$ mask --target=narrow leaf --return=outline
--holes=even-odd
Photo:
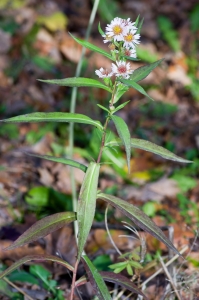
[[[62,227],[67,224],[76,220],[76,216],[74,212],[63,212],[61,213],[57,213],[50,216],[44,218],[40,220],[34,224],[27,230],[13,243],[8,247],[4,249],[7,250],[11,250],[15,248],[20,247],[26,244],[34,241],[40,238],[44,237],[50,233]]]
[[[99,176],[100,164],[99,164],[92,162],[89,165],[82,184],[80,191],[78,203],[77,208],[77,218],[79,231],[78,236],[78,260],[80,260],[85,244],[91,228],[93,221],[95,212],[96,204],[97,192],[98,180]]]
[[[86,270],[89,280],[97,296],[100,300],[111,300],[111,297],[107,287],[102,277],[96,268],[92,263],[89,258],[85,255],[83,256],[82,257],[82,261]]]
[[[128,56],[124,55],[123,57],[127,59],[127,60],[136,61],[140,61],[140,59]]]
[[[122,141],[126,151],[127,161],[128,169],[130,174],[130,166],[131,148],[131,138],[128,127],[124,120],[118,116],[112,115],[111,117],[116,127],[118,134]]]
[[[131,141],[131,147],[141,149],[159,155],[164,158],[170,160],[186,163],[191,163],[191,161],[187,160],[184,159],[178,156],[166,149],[162,147],[150,142],[145,140],[132,138]],[[119,138],[118,140],[112,141],[106,143],[106,146],[118,146],[123,145],[123,143]]]
[[[149,233],[155,237],[166,245],[176,253],[179,255],[181,254],[178,251],[171,242],[165,235],[159,227],[144,213],[139,209],[133,205],[117,197],[111,195],[100,193],[97,197],[106,201],[118,209],[125,215],[130,218],[133,222],[145,231]]]
[[[135,22],[135,26],[138,27],[140,16],[139,14],[138,17],[137,17]]]
[[[101,275],[105,281],[111,282],[118,285],[122,286],[125,289],[127,289],[134,293],[139,294],[137,295],[142,295],[144,299],[148,299],[147,298],[139,288],[126,277],[122,275],[113,273],[112,272],[108,272],[102,271],[104,272],[100,272]]]
[[[98,25],[98,30],[101,35],[101,36],[105,36],[105,33],[104,32],[101,28],[100,21]]]
[[[60,86],[77,87],[92,87],[101,88],[111,93],[111,89],[97,80],[88,78],[76,77],[71,77],[73,78],[55,79],[51,79],[47,80],[39,79],[37,80],[39,81],[50,84],[56,84]]]
[[[111,55],[107,52],[100,48],[88,42],[75,37],[70,33],[70,34],[75,41],[85,47],[95,52],[99,53],[108,58],[111,60],[114,60],[115,61]]]
[[[97,106],[106,111],[109,113],[109,110],[103,106],[99,104],[97,104]]]
[[[55,162],[60,163],[74,167],[79,169],[83,171],[84,172],[86,172],[87,168],[86,166],[76,161],[62,157],[57,157],[45,155],[40,155],[33,153],[23,152],[26,154],[30,156],[31,156],[52,161]]]
[[[140,93],[144,95],[153,101],[153,100],[146,92],[141,86],[134,81],[125,79],[119,79],[120,81],[128,86],[133,88],[140,92]]]
[[[141,18],[143,19],[139,22],[138,29],[136,32],[136,34],[140,34],[141,29],[143,24],[144,18]]]
[[[82,114],[70,113],[52,112],[54,113],[44,113],[38,112],[36,113],[32,113],[18,116],[9,118],[8,119],[0,120],[0,122],[11,123],[30,122],[50,122],[48,121],[55,122],[71,122],[82,123],[91,125],[95,126],[102,131],[103,127],[99,121],[93,120],[87,116]]]
[[[145,78],[150,74],[152,70],[156,68],[159,64],[161,64],[164,59],[161,59],[153,63],[145,65],[136,69],[130,77],[130,80],[137,82],[144,79]]]
[[[61,265],[62,265],[72,271],[75,269],[65,261],[58,257],[52,255],[48,255],[46,254],[44,255],[33,255],[24,257],[21,259],[17,261],[4,271],[1,273],[0,274],[0,279],[6,276],[12,272],[17,269],[22,265],[30,261],[42,261],[42,262],[46,261],[50,261],[55,262]]]
[[[130,100],[123,103],[122,104],[115,108],[114,113],[123,108],[130,102],[130,101]]]

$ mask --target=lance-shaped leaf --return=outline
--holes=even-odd
[[[8,119],[0,120],[0,122],[11,123],[30,122],[71,122],[87,124],[92,125],[97,127],[98,129],[103,130],[103,126],[102,125],[99,121],[93,120],[87,116],[82,114],[70,113],[66,113],[56,112],[44,113],[38,112],[36,113],[32,113],[18,116],[9,118]]]
[[[96,268],[92,263],[89,258],[85,255],[83,256],[82,257],[82,261],[86,270],[89,280],[97,296],[100,300],[111,300],[111,297],[107,287],[102,277]]]
[[[75,269],[72,266],[62,259],[58,257],[52,255],[48,255],[46,254],[44,255],[33,255],[24,257],[21,259],[17,261],[4,271],[1,273],[0,274],[0,279],[6,276],[12,272],[17,269],[22,265],[30,261],[42,261],[42,262],[46,261],[50,261],[55,262],[62,265],[72,271]]]
[[[144,79],[145,78],[150,74],[152,70],[156,68],[164,59],[161,59],[153,63],[145,65],[136,69],[130,77],[130,80],[137,82]]]
[[[8,247],[4,249],[7,250],[11,250],[17,247],[19,247],[43,237],[44,237],[50,233],[62,227],[67,224],[76,220],[76,214],[73,212],[63,212],[61,213],[57,213],[44,218],[38,221],[34,224],[27,230],[13,243]]]
[[[145,231],[149,233],[155,237],[166,245],[176,253],[179,255],[181,254],[178,251],[171,242],[165,235],[159,227],[144,213],[138,208],[131,204],[117,197],[110,195],[102,193],[99,193],[97,197],[106,201],[110,204],[118,209],[125,215],[129,218],[137,225]]]
[[[95,52],[99,53],[108,58],[109,58],[109,59],[114,61],[113,57],[107,52],[100,48],[94,45],[93,44],[75,37],[70,33],[70,34],[75,41],[86,48],[87,48]]]
[[[122,141],[125,148],[127,158],[127,162],[129,173],[130,171],[130,167],[131,149],[131,138],[128,127],[124,120],[118,116],[112,115],[111,118],[113,121],[117,130],[119,136]]]
[[[77,87],[92,87],[101,88],[111,93],[111,89],[99,81],[94,79],[77,77],[72,77],[74,78],[55,79],[51,79],[47,80],[38,79],[39,81],[50,84],[56,84],[60,86]]]
[[[52,161],[55,162],[60,163],[74,167],[79,169],[83,171],[84,172],[86,172],[87,168],[85,165],[73,160],[62,157],[57,157],[45,155],[40,155],[32,153],[24,152],[26,154],[30,156],[31,156]]]
[[[126,277],[122,275],[113,273],[114,272],[107,272],[104,271],[100,272],[101,275],[105,281],[114,283],[115,284],[122,286],[125,289],[127,289],[134,293],[138,294],[139,295],[143,296],[144,299],[148,299],[147,298],[139,288]]]
[[[153,101],[153,100],[146,92],[141,86],[134,81],[125,79],[117,79],[128,86],[133,88],[140,92],[140,93],[144,95]]]
[[[77,218],[79,231],[78,234],[78,259],[79,261],[82,253],[93,222],[95,212],[96,204],[97,192],[98,180],[99,176],[100,164],[93,162],[92,161],[89,165],[82,184],[80,191],[78,203],[77,208]]]
[[[176,155],[168,150],[149,141],[144,140],[140,139],[132,138],[131,141],[131,147],[141,149],[146,151],[151,152],[160,156],[166,159],[175,161],[180,162],[187,163],[191,163],[191,161],[187,160],[184,159]],[[123,145],[123,144],[122,140],[118,139],[119,140],[111,141],[106,143],[106,146],[118,146]]]

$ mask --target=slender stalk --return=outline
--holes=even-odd
[[[110,116],[108,116],[105,123],[103,130],[104,131],[102,137],[100,149],[97,161],[97,163],[100,163],[101,157],[103,152],[104,144],[105,146],[106,131],[110,118]]]
[[[74,169],[70,167],[70,174],[72,193],[73,211],[77,211],[77,196],[75,179],[74,174]],[[98,8],[99,2],[101,0],[95,0],[94,3],[92,11],[90,17],[89,22],[86,33],[85,40],[88,40],[95,17]],[[69,157],[73,159],[74,145],[74,123],[70,123],[69,132]],[[72,91],[71,99],[70,112],[73,113],[75,112],[77,93],[77,89],[75,86]],[[71,290],[70,300],[73,300],[77,270],[79,262],[78,259],[75,264],[75,268],[74,269]],[[83,47],[82,50],[80,59],[76,69],[75,76],[75,77],[79,77],[81,72],[82,64],[85,53],[85,47]],[[75,237],[78,244],[78,226],[77,222],[74,222],[74,227]]]
[[[74,169],[70,167],[70,175],[72,192],[73,210],[76,211],[77,209],[77,196],[75,180],[74,173]],[[88,40],[95,17],[98,8],[99,2],[101,0],[95,0],[92,11],[90,17],[89,22],[86,33],[85,40]],[[69,157],[71,158],[73,157],[74,141],[74,123],[70,123],[69,132]],[[75,112],[77,93],[77,89],[75,86],[72,91],[71,99],[70,112],[73,113]],[[76,69],[75,76],[75,77],[79,77],[81,72],[82,64],[85,53],[85,47],[83,47],[80,59]],[[77,240],[78,231],[78,227],[77,222],[74,222],[74,228],[76,240]]]
[[[79,261],[77,260],[74,267],[73,276],[71,288],[70,300],[73,300],[74,292],[75,288],[75,284],[77,272],[77,268],[78,268]]]

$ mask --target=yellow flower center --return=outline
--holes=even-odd
[[[122,29],[119,25],[115,25],[113,28],[113,31],[115,35],[121,34],[123,30]]]
[[[134,38],[134,35],[130,33],[128,34],[124,37],[124,40],[128,42],[132,42]]]

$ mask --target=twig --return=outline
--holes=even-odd
[[[35,300],[31,297],[20,288],[13,283],[6,277],[5,277],[2,279],[6,282],[21,293],[22,294],[28,299],[31,300]]]
[[[165,273],[168,278],[171,285],[172,286],[175,293],[178,299],[179,300],[181,300],[181,296],[179,294],[173,281],[171,275],[170,275],[166,266],[164,263],[163,259],[161,258],[163,257],[159,257],[159,260]]]
[[[147,279],[143,282],[141,286],[143,287],[154,278],[163,271],[163,268],[160,268],[160,269]],[[170,265],[172,263],[178,258],[179,258],[179,255],[177,254],[165,264],[166,267]],[[187,251],[188,247],[187,245],[180,251],[178,252],[181,254],[182,254]]]

